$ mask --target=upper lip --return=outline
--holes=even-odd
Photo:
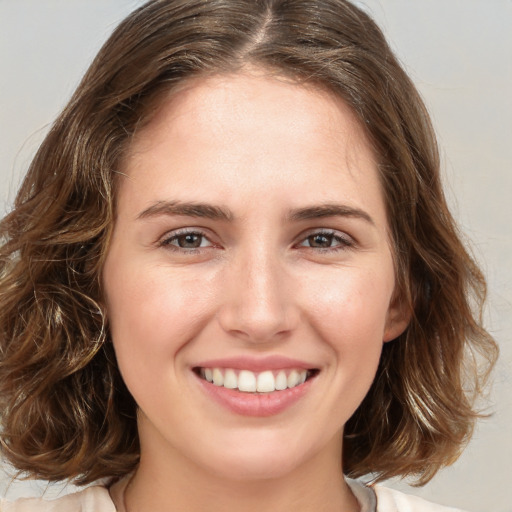
[[[284,356],[276,355],[271,356],[257,357],[242,356],[214,359],[203,361],[194,366],[197,368],[227,368],[257,372],[268,370],[301,369],[309,370],[318,368],[314,365],[304,361]]]

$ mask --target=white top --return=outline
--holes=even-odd
[[[116,509],[110,494],[116,497],[116,501],[122,503],[122,496],[129,479],[124,479],[112,486],[110,490],[103,486],[93,486],[76,493],[70,494],[57,499],[49,500],[42,498],[26,498],[11,502],[0,499],[0,512],[125,512],[124,507]],[[463,512],[457,509],[437,505],[415,496],[407,495],[395,490],[378,485],[370,487],[366,486],[359,482],[352,480],[347,481],[361,506],[361,512]]]

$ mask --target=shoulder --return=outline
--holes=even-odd
[[[377,512],[464,512],[459,509],[438,505],[420,498],[416,496],[405,494],[396,490],[378,485],[373,486],[377,500]]]
[[[57,499],[31,498],[25,498],[11,502],[0,499],[0,511],[3,512],[116,512],[115,507],[106,488],[102,486],[92,486],[81,491],[67,495]]]

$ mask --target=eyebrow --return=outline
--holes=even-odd
[[[213,219],[211,220],[233,221],[235,217],[231,211],[225,207],[212,205],[207,203],[171,201],[158,201],[140,213],[137,218],[144,219],[165,215],[172,216],[184,216]],[[287,219],[293,222],[317,219],[327,217],[349,217],[361,219],[375,226],[375,223],[368,213],[358,208],[340,204],[323,204],[291,210],[287,215]]]
[[[220,220],[229,221],[233,220],[233,215],[228,209],[218,206],[202,203],[189,202],[185,203],[178,201],[158,201],[140,213],[137,218],[144,219],[163,215],[176,216],[184,216],[206,218],[214,220]]]
[[[376,225],[374,221],[368,213],[361,209],[340,204],[324,204],[326,205],[321,205],[296,209],[291,211],[288,216],[291,221],[295,221],[308,220],[326,217],[350,217],[363,220],[373,225]]]

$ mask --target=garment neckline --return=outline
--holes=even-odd
[[[362,482],[354,479],[347,478],[345,479],[360,506],[360,512],[376,512],[377,499],[374,489],[370,486],[366,485]],[[125,503],[125,492],[135,473],[131,473],[112,484],[108,490],[117,512],[126,512]]]

